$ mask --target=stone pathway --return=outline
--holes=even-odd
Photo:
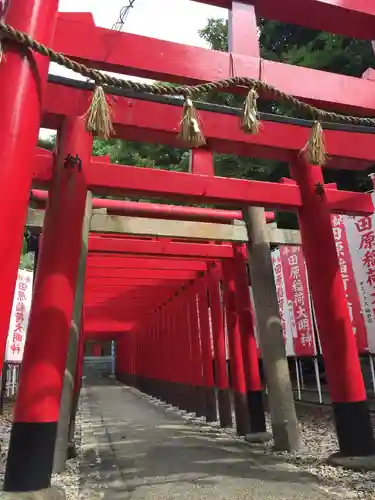
[[[312,475],[300,471],[294,466],[283,461],[283,457],[271,457],[230,436],[224,435],[207,426],[190,423],[164,407],[151,404],[148,398],[136,390],[107,380],[100,380],[85,385],[82,397],[82,443],[80,498],[94,500],[101,498],[107,500],[177,499],[182,500],[233,500],[237,499],[268,500],[327,500],[339,497],[326,491]]]

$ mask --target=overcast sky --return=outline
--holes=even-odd
[[[206,26],[208,18],[227,18],[227,10],[202,4],[189,0],[136,0],[130,10],[122,31],[190,45],[206,47],[208,45],[198,36],[198,31]],[[129,4],[129,0],[59,0],[59,12],[91,12],[94,17],[95,25],[110,29],[117,21],[121,7]],[[50,73],[73,78],[81,79],[80,76],[55,64],[51,64]],[[41,130],[41,136],[50,135],[49,131]]]
[[[222,18],[227,17],[227,10],[209,6],[189,0],[135,0],[126,21],[125,30],[129,32],[161,39],[199,46],[204,46],[204,42],[199,37],[198,30],[204,27],[209,17]],[[107,28],[111,28],[118,18],[118,14],[122,6],[129,4],[129,0],[60,0],[59,11],[84,11],[93,13],[96,25]]]

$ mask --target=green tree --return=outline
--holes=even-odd
[[[265,59],[353,76],[360,77],[367,68],[373,65],[373,51],[370,42],[350,38],[280,22],[261,19],[259,40],[261,55]],[[373,188],[367,176],[368,171],[362,172],[343,170],[325,169],[325,178],[327,182],[336,182],[341,189],[365,191]],[[200,31],[200,35],[207,41],[213,50],[228,51],[228,21],[219,19],[210,19],[205,28]],[[287,165],[273,163],[268,170],[268,180],[276,181],[281,177],[289,175]],[[271,111],[292,115],[293,111],[275,103],[271,103]],[[270,105],[260,101],[259,105],[260,111],[270,111]],[[243,172],[247,177],[250,168]],[[238,168],[242,171],[239,161]]]
[[[48,150],[53,151],[56,141],[56,137],[52,135],[51,135],[47,137],[40,137],[38,140],[38,147]]]
[[[94,155],[109,155],[113,163],[143,167],[157,168],[180,171],[187,171],[188,165],[188,150],[175,148],[159,144],[142,143],[112,139],[109,141],[95,140],[93,149]]]
[[[286,23],[261,19],[259,24],[260,32],[259,38],[261,57],[270,60],[353,76],[361,76],[365,70],[373,65],[373,52],[370,42],[310,29]],[[201,37],[208,42],[213,50],[228,51],[228,21],[221,19],[209,19],[207,25],[199,32]]]

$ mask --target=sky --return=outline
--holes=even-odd
[[[195,46],[207,47],[206,42],[199,37],[198,31],[205,27],[209,18],[227,18],[228,14],[227,10],[203,4],[190,0],[135,0],[133,6],[130,10],[122,31]],[[121,7],[129,5],[129,0],[59,0],[59,12],[92,12],[96,26],[110,29],[117,21]],[[81,79],[80,75],[74,73],[55,64],[51,64],[50,73],[77,79]],[[41,137],[51,134],[41,129]]]
[[[188,0],[135,0],[126,21],[125,28],[128,32],[191,45],[204,46],[204,42],[199,37],[198,30],[204,27],[209,17],[222,18],[227,17],[227,10],[214,7]],[[60,0],[60,11],[92,12],[97,26],[111,28],[116,21],[121,7],[128,4],[130,0]]]

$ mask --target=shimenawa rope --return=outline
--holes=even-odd
[[[286,103],[309,115],[313,121],[312,133],[310,139],[303,149],[307,152],[311,163],[322,165],[326,162],[327,155],[321,121],[327,121],[366,126],[375,126],[375,118],[348,116],[323,110],[305,103],[265,82],[246,77],[235,77],[191,86],[181,85],[171,86],[161,83],[150,84],[121,79],[91,68],[75,61],[55,51],[36,41],[31,37],[0,20],[0,37],[6,45],[6,40],[10,40],[30,49],[48,58],[53,62],[65,67],[93,81],[96,85],[89,109],[86,115],[87,128],[94,135],[106,138],[113,134],[110,109],[105,94],[105,86],[160,95],[184,96],[185,101],[182,119],[180,125],[180,137],[189,147],[198,147],[206,143],[201,128],[197,111],[192,102],[192,98],[202,93],[217,91],[233,92],[233,87],[241,87],[249,90],[243,108],[243,115],[241,119],[241,128],[247,133],[257,133],[259,129],[259,117],[257,107],[257,99],[259,94],[264,94],[271,97],[276,101]]]

